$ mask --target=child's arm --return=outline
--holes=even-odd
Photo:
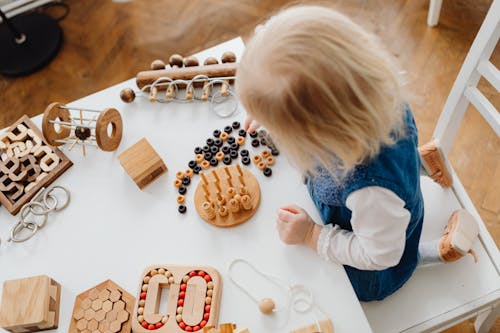
[[[367,187],[352,193],[347,199],[346,205],[352,212],[351,223],[353,231],[343,230],[336,226],[328,225],[324,227],[314,223],[304,210],[295,206],[287,206],[279,210],[277,225],[280,237],[286,244],[302,244],[307,245],[315,250],[325,259],[364,270],[381,270],[394,266],[399,262],[404,250],[406,239],[406,231],[410,218],[410,212],[404,208],[404,202],[392,191],[379,187]]]

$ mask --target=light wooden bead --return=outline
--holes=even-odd
[[[201,163],[204,159],[204,156],[201,154],[197,154],[195,157],[195,159],[197,163]]]
[[[177,203],[179,204],[183,204],[185,201],[185,196],[183,195],[178,195],[177,198]]]
[[[236,193],[235,189],[233,188],[235,187],[228,187],[226,191],[227,197],[231,199],[232,198],[233,198]]]
[[[169,59],[169,63],[172,68],[177,67],[182,67],[183,65],[183,58],[181,55],[177,54],[173,54]]]
[[[137,310],[137,312],[139,315],[143,315],[144,311],[144,308],[143,307],[139,307]]]
[[[143,280],[144,283],[149,283],[150,279],[150,277],[149,276],[145,276]]]
[[[258,169],[260,170],[264,170],[265,166],[266,168],[266,163],[262,162],[259,162],[257,165]]]
[[[225,132],[222,132],[220,136],[220,139],[224,141],[226,141],[229,135]]]
[[[190,277],[187,275],[183,277],[182,281],[185,283],[187,283],[189,281]]]
[[[247,187],[243,186],[242,185],[239,191],[239,194],[242,196],[248,194],[248,190]]]
[[[122,101],[126,103],[130,103],[134,101],[135,97],[135,93],[132,89],[128,88],[124,88],[120,93],[120,97]]]
[[[165,274],[166,277],[168,278],[172,276],[172,273],[170,271],[166,271]]]
[[[266,164],[269,166],[273,166],[275,163],[275,158],[272,156],[268,156],[266,159]]]
[[[142,307],[146,306],[145,305],[145,301],[146,300],[142,299],[139,301],[139,306]]]
[[[205,59],[204,64],[205,66],[210,65],[218,64],[218,60],[216,58],[212,57],[209,57]]]
[[[207,289],[211,290],[212,289],[214,288],[214,284],[213,281],[211,281],[207,283]]]
[[[245,138],[243,137],[238,137],[236,141],[238,144],[238,145],[242,146],[245,142]]]
[[[262,161],[262,157],[259,155],[254,155],[252,160],[253,160],[254,163],[257,164],[261,162]]]
[[[176,178],[180,180],[182,180],[184,177],[184,173],[182,171],[178,171],[176,174]]]
[[[234,198],[229,201],[230,210],[232,213],[236,213],[240,211],[240,205],[238,201],[237,202]]]
[[[230,51],[225,51],[221,57],[221,62],[224,63],[232,63],[236,62],[237,59],[235,53]]]
[[[207,290],[207,294],[206,292],[207,296],[208,296],[212,297],[213,295],[213,290]]]
[[[158,70],[165,69],[165,63],[161,60],[157,59],[153,61],[150,66],[151,70]]]
[[[182,186],[182,180],[178,179],[177,178],[174,182],[174,186],[177,188],[180,188],[178,187]]]
[[[271,152],[268,150],[263,150],[261,154],[264,159],[270,156],[271,156]]]
[[[223,206],[219,208],[218,212],[221,217],[224,217],[228,215],[228,211],[226,207],[224,206]]]
[[[178,307],[176,312],[178,313],[176,314],[182,314],[183,310],[183,308],[181,305],[180,307]]]
[[[141,290],[146,292],[148,289],[148,284],[143,284],[141,289],[143,289]]]
[[[164,274],[166,270],[164,268],[160,268],[159,270],[158,268],[158,273],[163,275]]]
[[[223,160],[225,155],[224,153],[220,151],[221,152],[217,152],[216,157],[216,158],[218,161],[222,161]]]
[[[264,314],[268,315],[272,314],[274,309],[275,309],[275,304],[273,300],[269,298],[263,298],[259,303],[259,310]]]
[[[167,316],[163,316],[161,320],[161,321],[164,325],[168,320],[168,317]]]
[[[168,282],[169,280],[169,284],[174,284],[175,283],[175,279],[173,277],[169,277]]]
[[[152,269],[154,270],[151,270],[150,275],[153,276],[159,273],[158,272],[156,269]]]
[[[192,169],[188,169],[185,171],[185,175],[191,178],[193,177],[194,173]]]
[[[144,321],[144,317],[141,315],[140,314],[137,318],[140,324],[141,323]]]
[[[238,202],[241,202],[241,195],[237,194],[232,198]]]
[[[205,160],[204,159],[201,163],[201,165],[202,169],[206,170],[206,169],[210,168],[210,162]]]
[[[182,320],[182,316],[183,315],[180,314],[176,315],[176,320],[177,322],[181,322]]]
[[[210,305],[212,301],[212,298],[210,297],[206,297],[205,302],[205,304]]]

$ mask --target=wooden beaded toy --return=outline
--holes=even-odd
[[[68,333],[93,332],[106,333],[110,332],[131,333],[131,315],[135,301],[134,297],[116,284],[112,280],[107,280],[77,296],[75,302],[69,329]]]
[[[260,202],[260,188],[257,180],[251,172],[244,170],[238,164],[234,166],[227,166],[219,167],[206,174],[200,173],[201,181],[196,189],[194,198],[196,209],[202,219],[211,224],[220,227],[232,227],[243,223],[253,216]]]
[[[145,333],[151,331],[162,333],[179,333],[200,331],[205,327],[217,325],[222,281],[218,272],[210,267],[179,266],[171,265],[155,265],[147,268],[142,275],[137,299],[132,320],[132,328],[135,333]],[[159,313],[162,292],[162,288],[169,288],[169,294],[166,313]]]
[[[127,173],[133,180],[141,190],[157,179],[168,170],[162,159],[145,138],[143,138],[135,144],[119,154],[118,158],[120,163]]]
[[[219,104],[225,98],[234,95],[229,85],[234,82],[237,67],[236,56],[233,52],[228,51],[222,55],[220,65],[216,58],[212,57],[208,57],[201,66],[197,58],[193,56],[184,58],[176,53],[169,58],[168,68],[162,60],[156,60],[151,63],[151,70],[147,71],[139,72],[136,77],[136,83],[140,90],[135,91],[129,88],[123,89],[120,94],[122,101],[129,103],[133,102],[136,96],[147,96],[151,102],[158,102],[165,103],[173,101],[179,101],[183,102],[196,100],[207,101],[211,101],[211,108],[214,108],[214,104]],[[235,102],[233,108],[223,113],[214,109],[216,113],[222,116],[228,116],[235,112],[238,104]],[[183,98],[179,94],[179,89],[186,89]],[[201,88],[201,94],[197,95],[194,88]],[[163,98],[159,92],[164,90],[166,91]],[[213,88],[221,87],[217,90]]]
[[[86,156],[86,145],[94,145],[105,151],[115,151],[121,142],[123,128],[122,119],[120,114],[115,108],[108,108],[102,111],[73,107],[69,107],[56,102],[49,105],[44,112],[42,123],[42,128],[45,139],[53,146],[60,146],[66,144],[70,144],[68,150],[71,150],[78,144],[82,146],[83,155]],[[78,116],[71,115],[70,111],[79,111]]]
[[[49,145],[42,135],[37,127],[33,124],[29,118],[25,115],[16,122],[4,133],[0,135],[0,202],[11,214],[15,215],[42,187],[46,187],[50,184],[73,164],[58,148]]]
[[[58,327],[60,296],[61,288],[59,284],[48,276],[44,275],[14,280],[5,281],[3,285],[2,301],[0,309],[0,327],[14,333],[33,332],[50,329],[55,329]]]

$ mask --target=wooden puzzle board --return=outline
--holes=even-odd
[[[131,327],[130,318],[135,301],[134,297],[111,280],[106,280],[100,284],[84,292],[76,297],[70,325],[68,333],[81,333],[95,332],[106,333],[110,332],[131,333]]]
[[[9,128],[4,133],[0,134],[0,203],[13,215],[17,214],[23,205],[27,203],[41,188],[49,185],[67,169],[72,166],[72,162],[58,149],[48,144],[39,130],[25,114]]]
[[[158,333],[180,333],[198,331],[202,331],[204,326],[213,326],[217,325],[221,296],[222,280],[218,271],[211,267],[201,266],[154,265],[146,268],[141,276],[140,284],[132,321],[132,328],[134,333],[144,333],[154,331]],[[159,313],[159,309],[161,300],[162,288],[169,288],[169,293],[166,313]]]
[[[224,166],[213,169],[208,172],[203,174],[207,180],[209,184],[204,184],[203,175],[195,191],[194,200],[196,209],[201,218],[207,222],[218,227],[231,227],[236,226],[245,222],[253,216],[260,202],[260,189],[259,184],[255,176],[249,171],[237,165]],[[240,190],[243,184],[250,198],[251,209],[247,209],[241,208],[238,212],[234,213],[228,208],[229,197],[226,192],[230,186],[228,178],[231,178],[232,186],[237,192],[241,196]],[[214,218],[211,218],[203,208],[204,202],[212,202],[216,213]],[[221,205],[217,204],[217,192],[221,192],[221,195],[226,203]],[[225,217],[216,212],[223,206],[228,209],[228,213]],[[208,193],[204,190],[204,185],[206,186]],[[218,182],[220,190],[216,187]],[[228,177],[227,171],[232,176]],[[220,179],[217,181],[215,174]]]

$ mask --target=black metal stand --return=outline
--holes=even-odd
[[[8,19],[6,18],[4,13],[0,9],[0,16],[3,21],[0,25],[0,74],[8,76],[20,76],[30,74],[46,65],[54,58],[61,46],[63,38],[62,30],[55,20],[43,14],[35,12],[24,14]]]

